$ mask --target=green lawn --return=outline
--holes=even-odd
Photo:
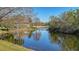
[[[21,46],[15,44],[2,40],[0,40],[0,51],[31,51],[32,49],[25,48]]]

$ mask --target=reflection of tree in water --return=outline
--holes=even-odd
[[[79,40],[78,42],[79,37],[78,37],[74,35],[63,35],[62,38],[63,36],[63,40],[62,45],[64,50],[68,50],[72,51],[75,50],[79,50],[78,44],[79,46]]]
[[[33,38],[36,40],[39,40],[41,35],[41,32],[37,32],[37,31],[33,34]]]
[[[56,33],[52,33],[51,40],[51,42],[58,43],[60,43],[60,39],[58,34]]]
[[[78,51],[79,49],[79,40],[78,42],[79,38],[79,37],[75,35],[70,35],[64,34],[52,33],[51,39],[52,37],[51,42],[54,43],[60,43],[62,46],[63,50],[68,51]]]

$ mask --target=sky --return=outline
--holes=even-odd
[[[49,20],[49,16],[52,16],[53,14],[53,16],[62,14],[64,12],[69,10],[73,10],[79,8],[79,7],[34,7],[33,10],[34,13],[36,13],[37,17],[41,19],[40,20],[44,22],[48,22]]]

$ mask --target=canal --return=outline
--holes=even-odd
[[[58,33],[52,33],[52,35],[50,35],[50,33],[45,29],[38,29],[38,30],[33,32],[31,36],[32,37],[24,36],[23,38],[24,42],[23,46],[27,48],[30,48],[37,51],[66,51],[64,50],[69,51],[74,51],[72,50],[76,51],[79,50],[79,36],[75,35],[62,34]]]
[[[57,51],[62,50],[61,45],[62,44],[55,42],[57,43],[52,43],[51,41],[51,37],[49,33],[46,29],[38,29],[37,31],[33,32],[31,37],[25,36],[24,38],[23,36],[24,42],[23,46],[29,48],[33,49],[33,50],[46,51],[52,51],[50,50]]]
[[[50,33],[49,32],[46,28],[40,28],[35,31],[33,32],[32,33],[29,37],[29,32],[22,32],[20,33],[19,31],[19,36],[17,36],[17,33],[14,33],[10,34],[12,33],[1,34],[0,36],[1,40],[5,40],[11,42],[15,44],[18,44],[23,46],[27,48],[29,48],[36,51],[79,51],[79,35],[72,35],[68,34],[58,33],[54,32]]]

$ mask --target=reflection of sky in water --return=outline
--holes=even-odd
[[[31,38],[27,37],[28,36],[24,37],[24,46],[28,48],[33,48],[31,49],[44,51],[46,50],[49,51],[51,50],[53,51],[57,50],[55,51],[60,50],[61,50],[61,46],[59,44],[55,43],[51,43],[49,39],[50,37],[49,38],[49,33],[47,31],[43,30],[42,29],[40,39],[38,40],[34,39],[32,35]],[[34,34],[34,33],[33,32],[33,34]]]

